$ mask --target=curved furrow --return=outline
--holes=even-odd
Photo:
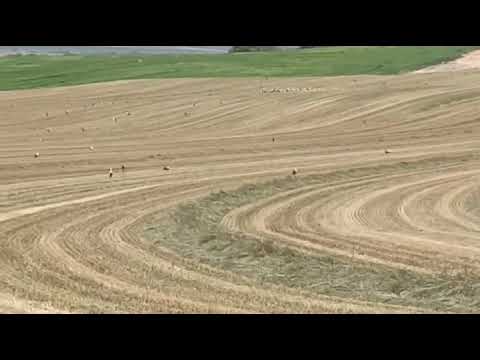
[[[453,77],[444,74],[290,79],[173,79],[126,81],[52,89],[0,92],[0,110],[8,114],[0,129],[0,312],[188,312],[257,313],[307,312],[320,313],[355,312],[476,312],[480,306],[476,289],[480,267],[478,164],[479,124],[477,120],[480,73],[459,74]],[[316,90],[262,93],[261,88],[312,88]],[[114,168],[113,179],[108,178],[108,168]]]

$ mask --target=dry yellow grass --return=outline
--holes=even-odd
[[[253,281],[246,275],[188,257],[145,236],[145,223],[174,210],[179,204],[204,197],[217,190],[232,191],[247,183],[258,184],[290,176],[293,168],[298,168],[298,186],[245,204],[229,212],[219,224],[225,232],[239,233],[311,256],[328,254],[343,259],[353,256],[364,263],[429,275],[447,272],[478,274],[480,263],[479,209],[478,205],[480,168],[479,146],[480,72],[468,72],[379,76],[285,79],[198,79],[125,81],[51,89],[0,92],[0,311],[5,312],[326,312],[421,312],[435,309],[389,304],[298,289],[285,284]],[[322,181],[301,183],[301,178],[326,173]],[[267,89],[292,89],[287,92],[261,92],[261,83]],[[107,176],[110,167],[115,171],[112,180]]]

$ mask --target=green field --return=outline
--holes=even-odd
[[[240,53],[216,55],[185,55],[79,56],[73,55],[57,56],[19,55],[0,58],[0,90],[7,90],[82,84],[116,80],[158,78],[205,77],[288,76],[325,76],[371,74],[396,74],[415,70],[427,66],[454,59],[479,47],[445,46],[443,47],[329,47],[318,49],[295,50],[257,53]]]

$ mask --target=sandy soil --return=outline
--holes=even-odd
[[[475,69],[480,69],[480,49],[466,54],[460,58],[450,62],[436,65],[419,70],[414,73],[427,73],[442,72],[463,71]]]
[[[347,257],[353,250],[366,262],[432,274],[448,268],[480,271],[480,211],[478,206],[480,169],[479,144],[480,71],[467,74],[411,74],[393,77],[362,76],[352,77],[285,79],[173,79],[126,81],[52,89],[0,92],[0,283],[0,312],[420,312],[420,309],[364,302],[353,298],[316,295],[278,286],[255,286],[239,275],[189,261],[169,250],[155,248],[144,237],[144,223],[152,216],[173,208],[182,202],[207,195],[212,191],[235,189],[241,185],[287,177],[296,166],[300,176],[325,172],[340,173],[319,186],[302,187],[237,209],[225,216],[222,227],[277,241],[313,254],[327,253]],[[368,166],[373,169],[369,176],[346,177],[339,172]],[[292,89],[279,92],[261,92],[261,84],[268,89]],[[406,166],[415,161],[423,161],[424,166]],[[108,168],[113,167],[114,177],[108,178]]]

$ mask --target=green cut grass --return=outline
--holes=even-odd
[[[281,242],[258,239],[247,234],[226,232],[220,225],[222,218],[235,208],[287,191],[346,177],[359,178],[369,175],[373,172],[402,171],[408,172],[420,168],[435,168],[450,161],[474,160],[474,157],[446,159],[442,158],[421,160],[407,163],[403,162],[371,168],[361,168],[297,178],[289,177],[278,179],[262,184],[246,185],[234,191],[220,191],[198,200],[186,203],[169,213],[161,213],[145,226],[145,238],[149,240],[153,249],[157,246],[168,248],[185,258],[224,270],[248,277],[250,285],[263,286],[270,284],[281,285],[315,294],[328,295],[380,303],[419,307],[428,311],[475,313],[480,311],[480,279],[467,271],[453,276],[447,268],[439,275],[427,275],[365,262],[357,259],[323,254],[313,257],[283,246]]]
[[[84,84],[127,79],[219,77],[257,77],[268,76],[275,77],[298,76],[327,76],[372,74],[383,75],[407,72],[454,59],[479,47],[452,46],[422,47],[405,47],[328,47],[317,49],[296,50],[250,53],[240,53],[216,55],[207,54],[195,55],[95,55],[81,56],[73,55],[57,56],[22,55],[0,57],[0,90],[9,90]]]

